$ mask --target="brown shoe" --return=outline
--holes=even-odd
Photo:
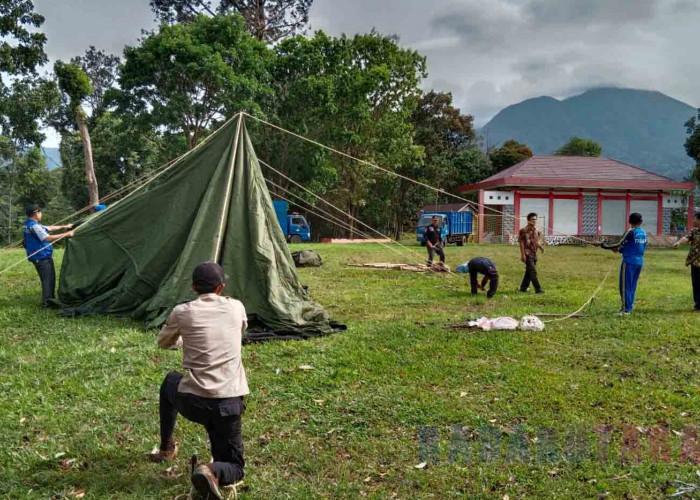
[[[172,450],[158,450],[153,452],[149,454],[149,460],[154,463],[159,463],[173,461],[177,456],[179,449],[178,445],[176,443]]]
[[[200,496],[202,500],[223,500],[223,497],[218,487],[218,481],[208,464],[199,464],[192,475],[191,479],[194,489]]]

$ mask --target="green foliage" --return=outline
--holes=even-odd
[[[41,122],[48,118],[49,113],[58,105],[60,98],[57,87],[54,82],[39,78],[23,78],[14,81],[11,87],[0,88],[0,134],[9,138],[19,147],[24,147],[28,145],[40,145],[45,137],[41,130]]]
[[[0,73],[8,73],[12,75],[26,75],[35,72],[36,68],[48,61],[43,48],[46,42],[46,35],[35,30],[44,24],[44,17],[34,12],[34,7],[31,0],[0,0]],[[3,83],[0,79],[0,87]]]
[[[119,79],[121,90],[112,92],[111,99],[119,105],[119,112],[124,115],[131,114],[153,127],[162,127],[171,132],[184,134],[190,148],[194,147],[214,124],[240,111],[258,111],[261,98],[270,94],[267,68],[272,54],[265,45],[252,37],[245,29],[242,17],[235,15],[222,15],[211,18],[199,14],[189,24],[162,25],[159,32],[147,36],[139,46],[125,48],[125,60]]]
[[[419,84],[425,73],[425,59],[413,51],[401,48],[394,39],[374,32],[364,35],[332,37],[318,31],[313,38],[297,37],[285,40],[275,48],[276,56],[272,70],[274,96],[265,106],[271,119],[281,125],[352,156],[376,163],[387,169],[408,172],[421,164],[422,149],[413,146],[411,116],[420,94]],[[262,158],[266,158],[273,166],[303,184],[313,179],[321,182],[319,194],[332,198],[334,202],[355,216],[366,214],[369,222],[384,228],[390,224],[393,195],[401,192],[399,181],[358,162],[328,152],[261,127],[256,144]]]
[[[65,63],[61,61],[57,61],[54,65],[54,69],[60,90],[69,98],[71,106],[74,110],[80,107],[85,99],[93,93],[93,88],[90,79],[84,70],[83,70],[77,62]]]
[[[533,156],[531,149],[526,145],[511,139],[502,144],[502,146],[491,151],[489,155],[491,162],[496,173],[506,169]]]
[[[602,146],[593,140],[576,137],[572,137],[570,140],[556,151],[554,155],[561,156],[571,156],[594,157],[599,157],[602,152]]]
[[[72,59],[71,62],[77,64],[85,73],[88,77],[93,91],[88,95],[85,98],[92,108],[92,115],[99,114],[105,111],[105,95],[107,91],[113,88],[118,76],[118,72],[120,63],[120,57],[109,54],[102,50],[98,50],[95,46],[90,46],[83,56],[79,56]]]
[[[685,124],[688,137],[686,139],[684,145],[687,155],[695,161],[696,165],[693,171],[694,181],[700,183],[700,109],[698,109],[698,115],[690,118]]]
[[[314,0],[220,0],[216,9],[211,0],[150,0],[149,3],[158,21],[168,24],[192,22],[200,14],[207,14],[214,15],[216,10],[220,14],[239,14],[243,17],[247,30],[258,40],[273,44],[285,38],[303,33],[308,23],[309,12]]]
[[[23,206],[30,204],[37,204],[43,207],[47,206],[52,199],[56,194],[52,180],[46,167],[46,160],[43,154],[39,148],[32,147],[17,159],[18,188],[18,202]]]
[[[171,158],[184,152],[184,142],[175,140],[170,136],[160,136],[151,130],[145,129],[108,111],[96,118],[93,123],[91,133],[95,174],[102,191],[105,196],[110,194],[140,178],[165,163]],[[67,132],[63,134],[60,148],[63,174],[61,184],[61,190],[74,209],[79,209],[87,205],[89,200],[85,181],[83,148],[79,134]],[[131,190],[127,191],[121,195],[106,202],[113,203]]]

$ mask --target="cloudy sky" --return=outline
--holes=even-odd
[[[545,95],[561,98],[580,93],[592,87],[615,86],[658,90],[694,106],[700,106],[700,62],[696,48],[700,42],[700,0],[315,0],[311,12],[311,28],[324,30],[332,34],[366,32],[374,28],[383,33],[398,34],[401,44],[414,48],[427,57],[429,76],[423,87],[453,93],[457,105],[465,112],[473,114],[479,127],[504,107],[527,98]],[[83,52],[90,44],[120,54],[124,45],[135,43],[143,28],[151,28],[153,23],[147,0],[34,0],[36,10],[46,17],[45,30],[49,38],[47,50],[51,59],[66,59]],[[55,145],[55,138],[50,138],[46,145]]]

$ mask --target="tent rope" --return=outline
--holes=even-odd
[[[394,240],[386,235],[348,213],[331,203],[312,191],[292,179],[262,160],[257,160],[262,164],[275,172],[287,180],[313,196],[319,200],[333,208],[344,215],[372,231],[373,232],[383,237],[388,239],[412,254],[418,255],[415,251]],[[422,256],[419,256],[419,263],[423,260]],[[447,271],[451,274],[453,271]],[[351,232],[354,229],[350,228]]]
[[[309,206],[308,211],[322,219],[323,219],[343,229],[350,230],[354,229],[349,224],[341,220],[324,210],[314,206],[309,202],[292,192],[278,185],[269,179],[264,179],[270,184],[284,191],[290,195],[300,200]],[[400,252],[394,247],[383,242],[377,241],[376,243],[398,254],[403,258],[405,255]],[[353,230],[358,234],[368,239],[372,239],[371,235],[356,228]],[[335,222],[319,214],[314,212],[314,210],[318,210],[337,220],[340,222]],[[277,197],[289,203],[295,203],[284,197],[282,195],[276,194]],[[424,265],[421,262],[420,265]]]
[[[432,190],[439,194],[452,197],[464,202],[472,207],[477,207],[477,212],[480,207],[506,217],[511,217],[515,221],[515,216],[508,214],[486,205],[477,203],[444,190],[406,176],[363,159],[358,158],[309,138],[274,124],[255,116],[242,112],[246,116],[280,131],[298,138],[339,155],[366,165],[391,175]],[[556,232],[562,235],[582,242],[587,245],[591,243],[584,239],[571,234]]]

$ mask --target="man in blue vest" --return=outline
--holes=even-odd
[[[33,263],[39,275],[42,286],[42,304],[45,308],[50,306],[50,299],[54,299],[55,291],[55,270],[52,256],[53,252],[52,242],[67,237],[73,237],[74,233],[72,230],[59,234],[49,234],[50,232],[65,229],[72,229],[72,225],[56,226],[44,226],[40,224],[42,213],[41,206],[31,205],[26,208],[27,219],[24,226],[24,243],[28,260]]]

